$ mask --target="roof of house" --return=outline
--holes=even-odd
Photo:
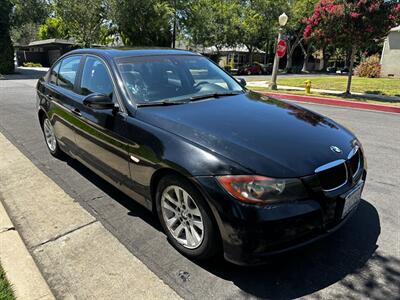
[[[395,27],[390,30],[392,32],[400,32],[400,25],[396,27]]]
[[[28,46],[40,46],[50,44],[60,44],[69,45],[73,45],[76,43],[74,42],[69,40],[59,39],[47,39],[45,40],[41,40],[30,42]]]
[[[248,53],[249,51],[247,47],[243,45],[238,45],[235,47],[229,47],[223,46],[220,50],[220,52],[241,52]],[[210,47],[208,47],[204,49],[204,53],[215,53],[217,52],[217,48],[214,46]],[[266,52],[257,48],[254,48],[253,51],[255,53],[260,53],[264,54]]]

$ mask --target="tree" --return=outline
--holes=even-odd
[[[350,53],[350,61],[348,81],[346,94],[350,94],[351,88],[351,82],[353,71],[354,59],[355,53],[370,43],[379,41],[386,37],[390,29],[395,26],[399,18],[400,9],[400,5],[393,2],[381,0],[321,0],[315,5],[313,15],[307,21],[307,25],[304,31],[304,37],[322,46],[329,44],[345,49]]]
[[[39,26],[37,34],[38,38],[42,40],[47,39],[55,38],[64,39],[68,38],[69,36],[68,28],[64,22],[60,17],[48,17],[45,21],[44,23]]]
[[[11,40],[10,35],[10,17],[12,9],[12,3],[8,0],[0,0],[0,74],[5,74],[14,72],[14,51]]]
[[[14,43],[18,43],[24,45],[28,44],[36,38],[37,31],[40,24],[44,21],[47,16],[49,12],[49,5],[47,0],[11,0],[12,6],[13,6],[11,16],[11,38]]]
[[[172,1],[160,0],[109,0],[110,18],[117,27],[125,45],[134,46],[161,46],[170,47],[172,39],[172,24],[171,22],[174,18],[175,10]]]
[[[12,25],[15,27],[28,23],[41,24],[45,19],[48,15],[49,1],[45,0],[10,0],[13,5],[12,20]]]
[[[287,55],[286,70],[291,71],[292,67],[293,60],[292,59],[294,52],[298,46],[302,45],[303,54],[304,52],[305,62],[308,54],[306,50],[310,46],[305,46],[301,44],[304,39],[303,33],[306,25],[304,21],[306,19],[312,14],[314,6],[318,0],[297,0],[292,3],[289,8],[289,19],[288,23],[285,28],[287,35]]]
[[[11,28],[10,35],[11,33],[11,38],[14,44],[27,45],[32,41],[36,39],[37,35],[37,31],[39,26],[35,23],[31,22],[27,22],[18,26],[14,26]]]
[[[217,50],[218,54],[223,46],[232,46],[236,44],[238,35],[238,12],[240,8],[237,1],[227,0],[194,0],[189,4],[186,12],[187,16],[184,20],[185,30],[188,37],[193,45],[198,46],[209,47],[214,46]]]
[[[254,50],[262,47],[269,34],[269,29],[268,24],[271,17],[269,14],[268,19],[261,11],[266,9],[263,6],[268,2],[265,1],[238,1],[238,16],[235,18],[236,22],[235,27],[237,28],[236,33],[237,35],[235,39],[236,43],[245,45],[249,52],[249,62],[252,63]]]
[[[107,4],[105,0],[53,0],[53,3],[56,17],[60,18],[65,27],[63,28],[68,28],[69,35],[74,38],[77,43],[85,47],[91,47],[93,43],[97,42],[99,38],[101,30],[101,26],[106,22],[107,16]]]

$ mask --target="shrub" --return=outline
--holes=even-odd
[[[41,67],[43,66],[39,63],[30,62],[27,62],[23,63],[23,66],[26,67]]]
[[[376,78],[380,77],[381,66],[380,65],[380,58],[378,54],[369,57],[358,65],[355,69],[354,71],[355,75],[361,77]]]

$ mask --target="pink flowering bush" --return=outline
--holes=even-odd
[[[354,47],[357,48],[367,45],[386,36],[391,27],[395,27],[400,20],[400,4],[392,2],[386,2],[383,0],[321,0],[314,6],[314,11],[311,17],[305,20],[306,24],[303,36],[307,39],[311,38],[316,44],[324,45],[332,43],[339,47],[350,49]]]

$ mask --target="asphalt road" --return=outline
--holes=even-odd
[[[351,299],[397,299],[400,294],[400,200],[400,115],[364,111],[316,105],[302,105],[328,116],[351,129],[363,143],[368,161],[369,173],[361,204],[349,222],[333,235],[294,253],[275,259],[265,266],[249,268],[238,267],[220,260],[199,264],[190,261],[182,256],[168,243],[155,218],[146,210],[105,182],[78,162],[71,159],[62,161],[52,158],[46,149],[35,111],[35,81],[24,78],[40,75],[33,73],[28,76],[10,77],[6,80],[0,80],[0,131],[38,167],[94,216],[137,257],[165,282],[174,289],[184,298],[192,299],[260,298],[284,299],[302,297],[334,299],[340,297]],[[301,150],[301,141],[293,141],[295,147]]]

